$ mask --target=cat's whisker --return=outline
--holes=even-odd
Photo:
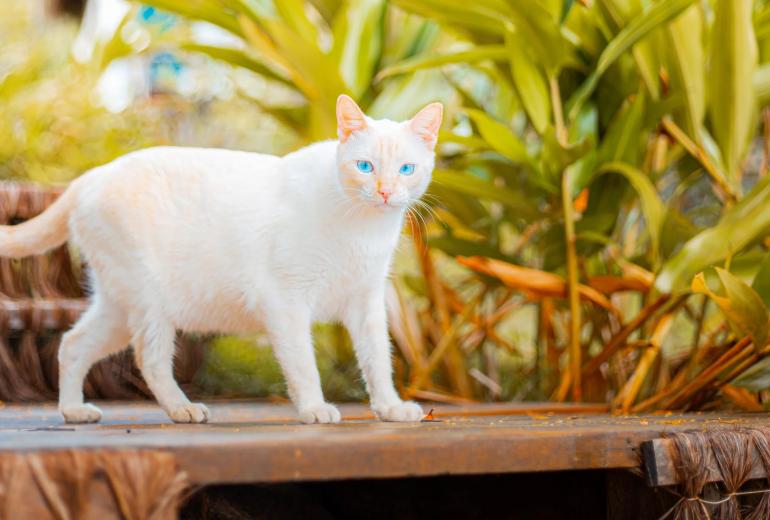
[[[416,199],[413,203],[413,207],[416,209],[414,211],[423,210],[429,214],[432,217],[441,222],[445,222],[434,209],[429,205],[420,199]],[[420,213],[423,218],[425,216]]]
[[[421,226],[419,222],[412,212],[411,208],[407,209],[407,214],[410,221],[410,228],[414,237],[419,241],[422,242],[422,238],[423,239]]]
[[[418,237],[422,240],[422,231],[424,228],[427,234],[427,224],[425,220],[421,214],[414,208],[410,207],[408,210],[409,214],[415,218],[418,229]]]
[[[436,195],[429,193],[425,193],[421,198],[425,200],[433,202],[436,205],[441,205],[442,203],[441,198]]]

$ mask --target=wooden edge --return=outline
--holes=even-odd
[[[670,439],[661,438],[643,442],[641,448],[646,474],[647,484],[652,487],[667,486],[679,484],[679,478],[671,455],[672,443]],[[767,475],[757,450],[752,445],[752,467],[748,479],[766,478]],[[707,482],[723,481],[722,476],[713,459],[710,457],[707,469],[708,473]]]

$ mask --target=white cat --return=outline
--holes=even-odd
[[[203,404],[190,402],[172,377],[175,331],[250,333],[266,329],[286,379],[290,396],[304,423],[338,423],[340,411],[324,401],[311,338],[312,322],[340,320],[349,330],[374,411],[384,421],[419,421],[423,410],[415,403],[401,401],[393,385],[384,293],[393,252],[397,244],[407,207],[422,196],[430,182],[443,107],[437,103],[428,105],[412,119],[402,123],[367,118],[351,98],[341,95],[337,102],[338,140],[319,142],[283,157],[225,150],[163,147],[134,152],[84,174],[41,216],[16,226],[0,226],[0,256],[18,257],[39,254],[72,239],[90,266],[93,295],[90,307],[63,338],[59,354],[60,388],[59,409],[67,422],[98,422],[101,410],[84,402],[82,384],[93,363],[130,345],[147,384],[172,421],[205,423],[211,414]]]

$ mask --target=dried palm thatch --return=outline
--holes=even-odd
[[[189,485],[186,474],[178,469],[174,456],[167,452],[147,450],[91,451],[18,452],[0,452],[0,520],[19,518],[53,519],[60,520],[122,518],[128,520],[162,520],[176,518],[182,498]]]
[[[62,334],[73,324],[88,305],[84,287],[84,267],[65,245],[47,254],[18,260],[0,258],[0,401],[39,401],[55,398],[58,386],[58,370],[57,353]],[[130,352],[124,352],[94,365],[85,384],[87,398],[117,399],[148,397],[150,393],[135,366]],[[34,217],[44,211],[63,190],[56,188],[46,188],[30,184],[3,182],[0,186],[0,224],[14,224]],[[183,337],[184,345],[177,360],[176,376],[182,385],[188,385],[202,362],[203,348],[199,342]]]
[[[678,432],[667,435],[670,440],[670,455],[679,485],[677,489],[671,491],[680,498],[663,517],[685,520],[714,519],[718,520],[737,519],[756,520],[770,518],[770,428],[757,429],[745,429]],[[759,465],[764,469],[765,480],[756,480],[758,474],[753,470]]]

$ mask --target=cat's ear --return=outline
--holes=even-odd
[[[338,134],[339,140],[344,143],[350,136],[354,132],[366,129],[366,120],[363,112],[351,97],[343,94],[339,96],[337,100],[336,111]]]
[[[409,128],[424,140],[431,150],[434,148],[438,137],[438,133],[441,125],[443,114],[443,105],[440,103],[431,103],[419,111],[409,122]]]

